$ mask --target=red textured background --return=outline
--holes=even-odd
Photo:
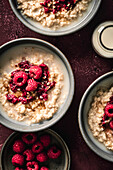
[[[112,70],[113,66],[113,59],[106,59],[99,56],[95,53],[92,47],[91,42],[91,37],[94,30],[99,23],[109,20],[113,20],[113,0],[103,0],[99,9],[97,13],[90,23],[84,28],[77,32],[66,36],[55,37],[51,37],[38,34],[32,31],[26,27],[18,20],[13,12],[10,7],[8,0],[0,0],[0,45],[1,45],[9,41],[17,38],[26,37],[33,37],[42,39],[47,41],[51,43],[57,47],[65,54],[71,65],[74,73],[76,85],[74,98],[72,103],[69,109],[64,117],[57,123],[53,126],[51,128],[60,134],[67,144],[69,148],[71,155],[71,170],[107,170],[105,169],[113,170],[113,164],[108,161],[104,160],[98,156],[91,150],[89,148],[84,141],[79,130],[78,123],[78,109],[81,98],[83,94],[86,89],[96,78],[105,73]],[[7,128],[0,124],[0,151],[5,140],[13,131]]]

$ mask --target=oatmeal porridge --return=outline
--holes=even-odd
[[[98,91],[95,97],[94,96],[94,101],[92,102],[91,107],[88,114],[88,122],[91,130],[93,134],[93,136],[97,138],[99,142],[103,143],[107,148],[108,149],[113,150],[113,87],[108,90],[102,90]]]
[[[51,28],[56,29],[64,26],[70,24],[70,22],[75,20],[79,17],[83,15],[83,12],[87,10],[90,2],[92,0],[17,0],[18,4],[18,9],[21,9],[23,15],[36,21],[42,24],[42,26]]]
[[[4,111],[8,114],[9,117],[15,120],[20,121],[25,121],[29,124],[35,123],[39,122],[43,120],[50,119],[58,110],[64,101],[66,97],[67,93],[62,94],[64,87],[64,81],[65,77],[63,72],[61,70],[60,64],[56,62],[55,57],[54,55],[44,51],[41,49],[22,47],[21,51],[17,52],[16,57],[10,60],[8,65],[5,65],[4,69],[2,69],[0,81],[0,101]],[[6,68],[8,68],[12,71],[8,72],[6,71]]]

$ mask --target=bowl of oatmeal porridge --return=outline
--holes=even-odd
[[[20,21],[26,26],[32,30],[39,33],[51,36],[56,36],[65,35],[74,32],[78,30],[87,24],[93,17],[96,13],[100,5],[101,1],[102,0],[58,0],[60,1],[54,0],[26,0],[28,1],[22,0],[9,0],[10,6],[11,4],[12,9]]]
[[[112,119],[113,113],[112,115],[113,110],[112,108],[113,104],[112,99],[113,101],[113,72],[108,72],[95,80],[88,88],[85,92],[81,100],[79,108],[78,117],[79,125],[81,133],[85,141],[90,148],[97,154],[101,157],[109,161],[113,162],[113,128],[112,124],[113,118]]]
[[[35,131],[44,129],[51,126],[59,120],[66,112],[71,103],[73,97],[74,91],[74,79],[72,71],[70,66],[66,58],[57,48],[50,44],[44,41],[38,39],[30,38],[23,38],[21,39],[13,40],[1,46],[0,50],[1,54],[0,55],[0,119],[1,123],[10,128],[21,131]]]

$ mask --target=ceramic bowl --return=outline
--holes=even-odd
[[[24,38],[20,39],[17,39],[9,42],[5,44],[0,47],[0,59],[1,65],[0,63],[1,68],[6,66],[12,57],[19,56],[21,55],[19,53],[23,47],[29,50],[29,48],[32,48],[41,49],[54,55],[55,56],[57,61],[60,62],[61,66],[63,71],[65,71],[64,79],[66,80],[64,88],[66,87],[65,92],[66,90],[66,97],[64,103],[62,104],[61,105],[58,110],[53,116],[51,119],[42,121],[41,123],[37,123],[29,125],[28,125],[24,122],[20,122],[8,117],[6,113],[4,113],[2,105],[0,108],[0,122],[4,125],[14,130],[21,131],[37,131],[48,128],[49,127],[56,123],[57,121],[61,119],[66,112],[70,105],[73,97],[74,91],[74,78],[72,70],[68,61],[61,51],[59,50],[54,46],[49,43],[42,40],[31,38]],[[7,66],[6,70],[8,68]]]
[[[13,11],[20,21],[26,26],[32,30],[38,33],[51,36],[59,36],[69,34],[74,32],[82,28],[93,18],[97,11],[100,5],[101,1],[102,0],[93,0],[91,1],[89,6],[86,12],[84,12],[82,17],[78,17],[78,19],[72,22],[67,26],[60,28],[56,30],[53,30],[49,28],[45,27],[44,27],[39,23],[35,21],[31,20],[33,19],[26,18],[26,17],[22,15],[21,10],[17,8],[18,6],[17,1],[15,0],[9,0],[9,2]]]
[[[45,163],[48,168],[56,170],[69,170],[70,166],[70,154],[67,146],[63,139],[55,132],[49,129],[39,132],[36,132],[37,136],[40,136],[44,134],[49,134],[51,137],[51,145],[55,144],[56,145],[61,149],[61,155],[58,159],[54,160],[48,160],[47,163]],[[13,145],[15,140],[19,139],[22,133],[15,132],[11,134],[5,142],[2,148],[1,153],[1,170],[13,170],[15,169],[13,165],[12,164],[11,160],[14,154],[15,154],[12,148]]]
[[[103,158],[109,161],[113,162],[113,152],[109,150],[93,136],[89,126],[88,123],[88,113],[91,106],[91,104],[95,95],[96,95],[96,92],[101,89],[106,90],[113,86],[113,72],[108,72],[95,80],[88,88],[85,92],[81,100],[78,113],[78,118],[80,130],[83,137],[88,146],[98,155]]]

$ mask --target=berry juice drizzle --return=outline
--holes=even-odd
[[[102,123],[103,127],[108,127],[109,126],[112,130],[113,128],[113,95],[112,97],[111,95],[110,100],[107,104],[105,108],[105,111],[103,116]]]
[[[25,60],[17,64],[16,67],[19,67],[19,69],[15,70],[12,72],[11,73],[11,79],[9,82],[9,83],[11,90],[14,94],[8,93],[6,96],[8,101],[14,104],[21,102],[22,104],[26,104],[32,101],[38,97],[41,101],[42,100],[46,101],[48,98],[48,91],[54,87],[56,82],[55,81],[51,82],[49,80],[49,69],[47,65],[43,63],[39,65],[34,65],[29,62],[30,61]],[[16,95],[17,92],[21,92],[21,94],[18,98]]]
[[[81,1],[82,0],[53,0],[55,1],[51,0],[44,0],[44,2],[39,4],[42,5],[44,8],[44,12],[47,13],[53,12],[53,14],[57,13],[57,12],[62,10],[65,9],[68,11],[69,10],[74,8],[77,4],[77,3]]]

